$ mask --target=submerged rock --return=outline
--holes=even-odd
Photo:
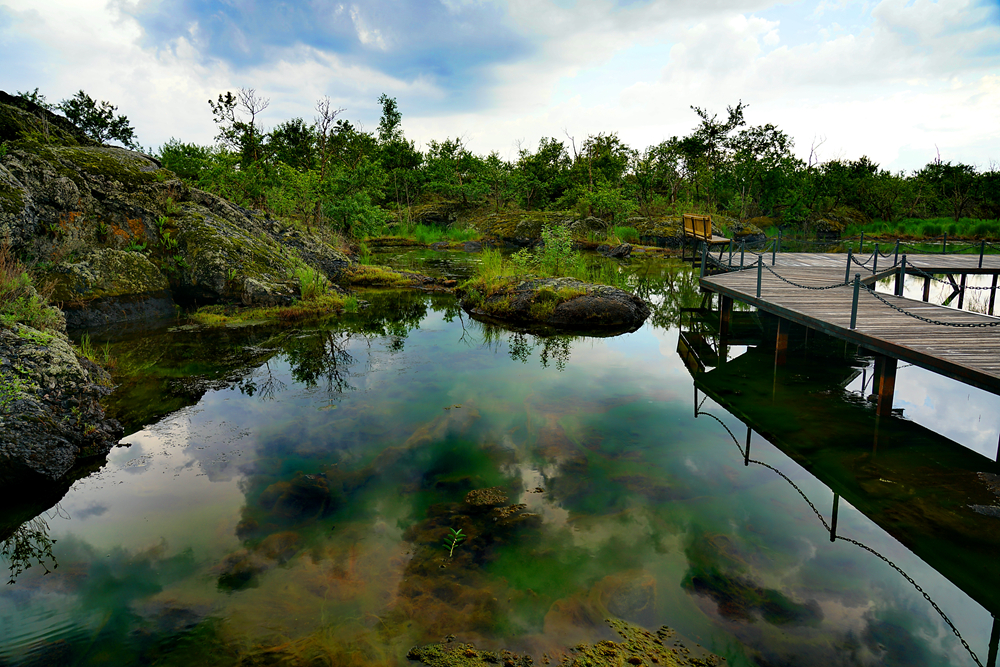
[[[650,314],[650,308],[643,300],[618,288],[587,283],[575,278],[553,278],[503,279],[496,284],[488,285],[473,281],[463,286],[459,292],[460,304],[470,314],[503,322],[521,325],[543,325],[562,330],[590,331],[608,333],[623,333],[637,330]]]
[[[642,666],[703,667],[714,667],[726,664],[725,659],[696,647],[685,646],[672,629],[664,626],[654,633],[619,619],[610,618],[605,621],[622,639],[618,642],[604,640],[591,644],[580,644],[567,650],[558,663],[546,656],[542,662],[546,664],[556,664],[562,667]],[[531,667],[534,663],[532,657],[505,650],[495,651],[482,650],[470,643],[458,642],[452,634],[440,643],[411,648],[406,657],[432,667],[472,667],[500,665],[515,667]]]

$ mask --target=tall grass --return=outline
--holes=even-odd
[[[296,270],[296,275],[299,281],[301,298],[304,301],[311,301],[315,300],[326,293],[329,288],[329,282],[325,276],[321,272],[310,267],[304,267]]]
[[[891,222],[878,220],[865,224],[849,224],[844,232],[844,236],[855,237],[864,232],[867,237],[899,237],[919,239],[941,238],[946,232],[950,238],[993,240],[1000,240],[1000,220],[991,220],[963,218],[957,221],[947,217],[925,219],[909,218]]]
[[[0,245],[0,325],[11,327],[16,323],[21,323],[36,329],[43,330],[56,326],[60,316],[52,309],[47,307],[47,300],[36,292],[26,268],[11,252],[9,243],[3,241]]]

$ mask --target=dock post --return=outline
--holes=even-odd
[[[781,250],[782,235],[782,231],[779,226],[778,232],[777,251],[780,252]]]
[[[725,295],[720,295],[720,312],[719,327],[720,337],[724,340],[729,339],[731,316],[733,305],[733,298]]]
[[[835,491],[834,495],[832,512],[830,530],[830,541],[835,543],[837,535],[836,536],[838,522],[839,506],[839,502],[840,496]]]
[[[864,237],[864,233],[863,229],[860,233],[859,247],[858,252],[860,255],[863,251]]]
[[[778,318],[778,326],[776,338],[775,361],[775,366],[784,366],[787,358],[788,338],[788,333],[790,325],[789,321],[783,318]]]
[[[772,245],[772,266],[776,265],[775,264],[775,261],[778,241],[774,241],[776,242]]]
[[[848,252],[847,263],[845,271],[845,276],[844,283],[846,284],[849,282],[851,265],[852,261],[852,248],[848,247]]]
[[[873,266],[872,273],[874,276],[877,272],[877,265],[879,257],[879,245],[877,242],[875,245],[875,251],[873,257]]]
[[[942,254],[946,254],[947,242],[947,240],[948,236],[946,231],[943,235],[943,241]]]
[[[749,466],[750,459],[749,458],[750,454],[751,434],[752,432],[750,427],[748,424],[747,428],[746,447],[745,445],[744,459],[745,467]]]
[[[705,274],[705,267],[707,259],[707,243],[702,245],[702,253],[700,267],[700,278],[704,278]]]
[[[998,652],[998,646],[1000,646],[1000,624],[997,617],[993,615],[993,623],[991,635],[988,652],[987,667],[996,667],[997,656]]]
[[[924,278],[923,293],[923,302],[929,302],[929,294],[931,282],[931,278],[929,275]]]
[[[900,242],[898,238],[895,245],[895,251],[893,267],[897,264],[898,264],[899,258],[899,248]]]
[[[897,296],[903,296],[906,272],[906,254],[903,254],[901,260],[900,268],[896,275],[895,294]]]
[[[878,385],[878,399],[876,412],[879,417],[887,417],[891,415],[894,391],[895,380],[897,365],[897,359],[883,355],[876,355],[876,373]]]
[[[757,264],[758,269],[757,276],[757,284],[756,297],[760,299],[761,291],[762,280],[763,262],[763,257],[759,256]]]
[[[733,261],[733,256],[734,242],[731,238],[729,245],[729,256],[728,265],[731,270]]]
[[[963,306],[965,287],[966,289],[967,274],[962,273],[960,282],[959,293],[958,310],[962,310]]]
[[[741,241],[740,256],[740,265],[741,271],[744,267],[745,243],[745,242],[745,240]]]
[[[984,239],[981,243],[979,261],[978,268],[982,268],[983,259],[985,247],[985,241]]]
[[[860,274],[855,274],[854,283],[853,301],[852,308],[850,325],[850,329],[853,330],[856,328],[857,314],[860,285]]]
[[[992,317],[994,310],[994,306],[997,287],[998,281],[998,274],[994,274],[993,276],[989,304],[989,308],[988,312]]]

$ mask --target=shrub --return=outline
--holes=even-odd
[[[0,325],[11,327],[16,323],[21,323],[36,329],[43,330],[54,327],[59,319],[58,314],[47,305],[46,299],[38,294],[24,265],[11,254],[9,243],[0,243]]]

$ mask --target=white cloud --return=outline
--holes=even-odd
[[[692,104],[720,113],[739,100],[749,104],[747,122],[776,124],[795,139],[804,158],[813,136],[826,136],[821,158],[868,156],[888,168],[917,168],[932,158],[937,144],[944,158],[981,164],[1000,158],[1000,127],[996,122],[1000,25],[987,6],[970,1],[886,0],[876,3],[825,0],[810,9],[762,0],[633,3],[620,8],[609,0],[580,0],[571,6],[536,0],[508,0],[505,22],[533,46],[515,58],[501,57],[464,71],[462,83],[454,84],[440,68],[392,76],[377,61],[339,55],[330,48],[299,43],[265,48],[265,58],[242,64],[206,59],[200,23],[188,19],[171,42],[142,46],[147,36],[135,19],[100,0],[38,3],[27,0],[10,0],[0,7],[0,32],[16,37],[18,46],[0,52],[32,60],[6,73],[10,91],[39,88],[58,100],[82,88],[95,97],[113,101],[133,120],[142,143],[157,145],[171,136],[207,144],[215,134],[206,100],[241,86],[252,86],[273,102],[263,121],[272,125],[293,116],[311,117],[315,99],[329,94],[350,119],[371,126],[378,120],[377,98],[383,91],[399,99],[407,135],[421,143],[447,136],[466,136],[473,151],[511,154],[516,140],[533,147],[541,136],[563,137],[564,129],[581,141],[590,133],[614,131],[637,149],[693,130]],[[393,33],[360,5],[328,3],[318,17],[351,16],[357,37],[370,52],[385,53]],[[245,24],[226,26],[226,34],[249,49],[255,38]],[[490,5],[480,0],[449,0],[445,8],[453,15]]]

